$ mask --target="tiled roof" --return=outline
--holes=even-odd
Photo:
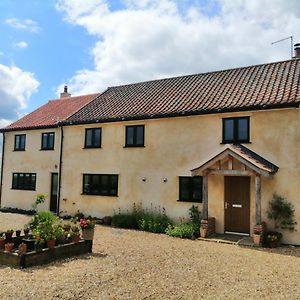
[[[300,58],[291,60],[219,71],[151,81],[119,86],[109,88],[96,99],[68,119],[67,123],[84,123],[136,119],[157,118],[162,117],[220,112],[297,106],[300,101]]]
[[[1,131],[19,130],[35,128],[53,127],[57,125],[57,123],[63,121],[82,108],[94,99],[100,94],[93,94],[81,96],[69,97],[60,99],[50,100],[47,103],[31,113],[27,115],[3,129]]]
[[[266,176],[276,173],[278,171],[279,167],[269,161],[248,148],[240,144],[231,145],[233,144],[228,144],[223,146],[226,148],[216,155],[205,162],[200,166],[191,170],[193,176],[201,174],[206,171],[213,167],[217,162],[222,160],[229,156],[233,157],[244,163],[256,172]]]

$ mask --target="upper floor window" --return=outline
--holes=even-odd
[[[54,148],[54,144],[55,134],[54,132],[51,132],[47,133],[42,133],[42,144],[41,149],[44,150],[53,150]]]
[[[202,177],[198,176],[192,177],[185,176],[181,176],[180,178],[179,176],[179,201],[194,202],[202,202]]]
[[[35,190],[36,188],[36,174],[34,173],[13,173],[12,188],[12,189],[27,190]]]
[[[223,121],[223,143],[248,143],[249,141],[249,117],[237,117],[235,118],[224,118]]]
[[[94,195],[113,196],[117,196],[118,194],[118,175],[102,174],[83,174],[83,194]]]
[[[15,139],[14,150],[17,151],[21,151],[25,150],[26,140],[26,134],[18,134],[20,135],[15,135]]]
[[[85,148],[100,148],[101,146],[101,128],[87,128],[89,129],[85,129]]]
[[[125,147],[143,147],[144,145],[144,125],[136,125],[134,126],[126,126],[126,136]]]

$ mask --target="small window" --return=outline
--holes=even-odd
[[[26,140],[26,134],[21,134],[19,135],[15,135],[15,141],[14,150],[17,151],[23,151],[25,150]]]
[[[101,128],[89,128],[85,130],[85,148],[100,148],[101,146]]]
[[[126,126],[126,138],[125,147],[143,147],[144,145],[144,125],[136,125],[134,126]]]
[[[112,196],[118,196],[118,175],[102,174],[84,174],[83,177],[83,194],[93,195]]]
[[[54,149],[54,145],[55,133],[53,132],[49,132],[51,133],[42,133],[42,142],[41,149],[44,150],[52,150]]]
[[[12,185],[12,189],[25,190],[35,190],[36,188],[36,174],[34,173],[13,173]]]
[[[196,177],[179,177],[179,201],[194,202],[202,202],[202,177],[198,176],[194,176]]]
[[[249,143],[249,117],[238,117],[236,118],[224,118],[223,121],[223,139],[222,143]]]

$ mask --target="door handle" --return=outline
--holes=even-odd
[[[227,202],[225,202],[225,206],[224,206],[226,210],[228,207],[229,203]]]

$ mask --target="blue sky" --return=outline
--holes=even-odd
[[[48,100],[56,97],[64,84],[68,84],[70,92],[74,95],[103,91],[109,86],[147,80],[209,71],[289,59],[290,55],[289,40],[272,46],[271,42],[293,34],[295,42],[300,41],[300,1],[294,0],[125,0],[0,0],[0,127],[4,126],[43,104]]]

